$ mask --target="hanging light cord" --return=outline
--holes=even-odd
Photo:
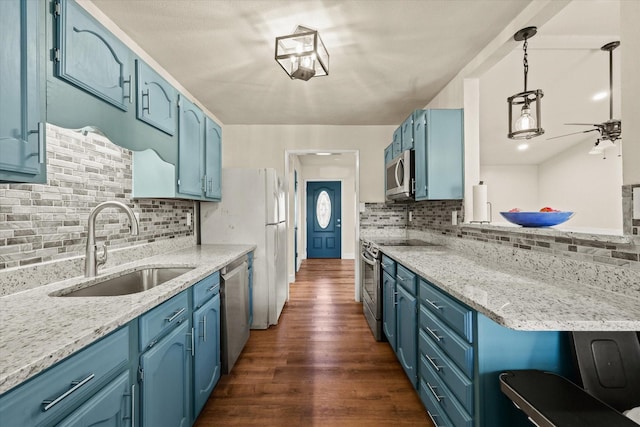
[[[523,60],[524,72],[524,92],[528,91],[527,90],[527,86],[528,68],[528,56],[527,51],[528,43],[526,38],[525,37],[523,46],[524,54]]]

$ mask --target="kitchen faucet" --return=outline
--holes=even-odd
[[[95,241],[95,226],[96,218],[99,212],[106,208],[118,208],[122,210],[128,215],[131,226],[130,235],[138,235],[138,223],[133,212],[128,206],[121,202],[117,201],[107,201],[97,205],[91,212],[88,219],[88,234],[86,247],[85,266],[85,277],[94,277],[97,272],[97,267],[104,264],[107,260],[107,247],[103,244],[103,253],[100,258],[97,254],[97,245]]]

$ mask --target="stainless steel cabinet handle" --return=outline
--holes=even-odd
[[[190,333],[188,333],[186,334],[190,336],[191,346],[190,348],[187,348],[187,351],[190,351],[192,358],[195,354],[195,340],[194,336],[195,332],[193,326]]]
[[[425,353],[424,355],[425,357],[434,368],[435,369],[439,372],[441,370],[442,366],[438,366],[435,362],[430,356]]]
[[[441,427],[435,420],[434,416],[428,411],[427,412],[428,415],[435,427]]]
[[[72,387],[61,395],[56,398],[52,400],[44,400],[42,403],[43,406],[42,411],[46,411],[50,409],[56,405],[76,391],[82,387],[95,377],[95,374],[90,374],[85,378],[79,381],[73,381],[71,384]]]
[[[123,98],[127,98],[129,99],[129,103],[132,103],[132,77],[130,74],[128,80],[123,80],[123,85],[126,84],[128,85],[128,95],[123,95]]]
[[[213,291],[216,287],[216,285],[215,285],[211,286],[211,287],[207,289],[207,292],[209,292]]]
[[[442,402],[441,401],[442,398],[443,400],[444,396],[439,396],[436,391],[435,388],[437,388],[433,386],[428,382],[427,381],[427,385],[429,389],[438,402]]]
[[[38,135],[38,162],[43,165],[44,162],[44,153],[45,149],[44,144],[44,134],[45,126],[44,122],[38,122],[37,129],[28,131],[29,135],[37,133]]]
[[[179,316],[186,310],[186,308],[182,308],[178,310],[173,314],[173,315],[165,319],[169,323],[176,319]]]
[[[148,116],[149,115],[151,114],[150,109],[150,92],[148,88],[147,90],[142,92],[142,109],[143,111],[147,111]],[[144,102],[145,97],[147,99],[146,106],[146,108]]]
[[[439,306],[434,302],[426,298],[424,299],[433,307],[438,310],[442,310],[443,307],[441,306]]]
[[[436,332],[428,327],[426,327],[427,331],[429,332],[432,337],[438,341],[441,341],[442,337],[437,335]]]

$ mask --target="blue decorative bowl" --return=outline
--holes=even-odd
[[[574,212],[568,212],[565,211],[561,212],[500,212],[501,215],[510,222],[525,227],[548,227],[557,225],[565,222],[571,218],[574,214]]]

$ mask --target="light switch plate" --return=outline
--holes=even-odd
[[[640,187],[634,187],[633,190],[632,201],[633,199],[633,219],[640,219]]]
[[[186,224],[188,227],[192,225],[192,217],[190,212],[188,212],[186,218]]]

